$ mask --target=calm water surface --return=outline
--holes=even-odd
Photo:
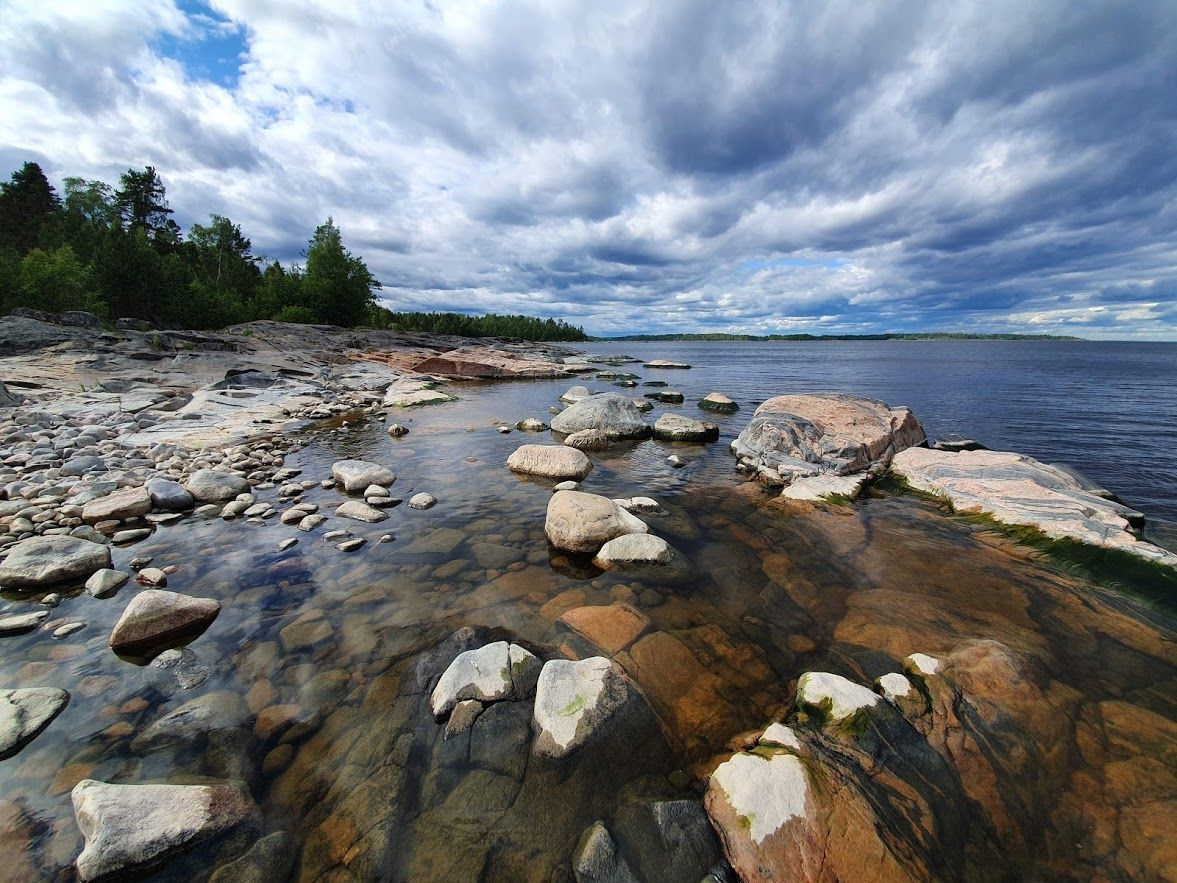
[[[112,782],[246,780],[263,811],[265,831],[289,830],[296,845],[296,879],[566,879],[570,851],[583,828],[615,811],[619,791],[640,779],[682,797],[694,794],[675,771],[700,772],[733,735],[781,716],[800,672],[822,668],[868,682],[912,652],[948,652],[965,638],[995,638],[1049,660],[1051,677],[1081,700],[1072,716],[1114,699],[1177,720],[1177,671],[1170,614],[1030,560],[1003,540],[910,497],[884,497],[796,516],[765,505],[772,495],[737,479],[727,447],[760,400],[779,393],[825,390],[853,392],[913,407],[932,436],[953,432],[1081,468],[1151,516],[1177,517],[1172,447],[1177,440],[1177,347],[1166,345],[889,342],[822,344],[593,344],[588,351],[685,360],[689,372],[620,368],[683,390],[687,404],[667,409],[696,416],[695,399],[715,388],[742,403],[739,414],[719,417],[721,440],[705,447],[645,441],[599,454],[584,489],[610,496],[653,495],[669,510],[649,523],[693,562],[699,579],[675,589],[597,570],[550,551],[542,531],[551,483],[515,477],[503,465],[516,446],[548,435],[498,434],[495,425],[547,413],[569,381],[458,386],[460,401],[395,416],[412,430],[404,439],[390,440],[379,420],[312,435],[286,462],[318,481],[337,458],[357,456],[389,464],[398,474],[395,496],[428,490],[441,501],[425,513],[399,506],[375,526],[334,519],[310,535],[280,524],[187,519],[114,554],[116,568],[142,554],[179,567],[168,588],[222,601],[222,614],[188,649],[187,675],[122,661],[108,650],[106,638],[136,586],[99,601],[75,588],[51,618],[88,624],[60,642],[44,631],[0,639],[0,685],[65,687],[73,698],[62,715],[18,756],[0,763],[1,879],[67,878],[81,845],[68,792],[84,776]],[[633,604],[675,653],[631,651],[625,660],[663,724],[585,786],[577,775],[549,783],[520,759],[451,758],[413,680],[431,648],[465,625],[495,630],[550,657],[596,652],[555,621],[568,609],[620,600]],[[244,722],[227,713],[217,732],[154,742],[142,734],[166,713],[218,692],[249,704]],[[1026,810],[1032,846],[1020,861],[1030,876],[1057,877],[1089,846],[1065,825]],[[357,554],[340,553],[320,535],[341,526],[370,541]],[[328,513],[343,495],[316,488],[304,495]],[[0,609],[27,611],[34,600],[12,595]],[[179,875],[203,880],[199,853]],[[301,542],[282,554],[274,547],[289,535]],[[688,462],[676,471],[665,462],[672,451]],[[1083,856],[1096,870],[1111,858]],[[1064,775],[1057,793],[1076,789]],[[590,388],[613,389],[588,375]]]

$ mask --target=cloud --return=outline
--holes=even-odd
[[[1059,332],[1112,337],[1177,337],[1177,7],[1166,2],[903,2],[873,5],[845,2],[509,2],[404,3],[235,0],[134,2],[8,0],[0,42],[0,175],[34,158],[56,179],[75,174],[114,182],[127,167],[157,166],[182,225],[216,211],[238,221],[261,254],[296,261],[312,230],[330,214],[382,282],[391,304],[408,308],[517,311],[563,318],[595,331],[867,331],[924,329]]]

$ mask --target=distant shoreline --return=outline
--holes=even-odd
[[[789,334],[764,336],[729,334],[641,334],[612,337],[592,337],[590,342],[626,342],[643,341],[686,342],[697,341],[720,342],[828,341],[937,340],[1022,340],[1045,341],[1078,341],[1086,339],[1073,336],[1037,334],[978,334],[939,332],[907,333],[840,335]]]

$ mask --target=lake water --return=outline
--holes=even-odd
[[[739,344],[590,344],[585,351],[685,360],[696,367],[682,372],[619,367],[684,391],[686,404],[655,407],[701,417],[693,401],[714,388],[741,402],[741,412],[721,417],[717,445],[673,445],[649,440],[597,453],[584,489],[612,497],[650,495],[668,510],[648,523],[691,561],[697,577],[683,587],[606,571],[549,549],[542,529],[552,483],[516,477],[503,464],[518,444],[549,439],[494,427],[547,412],[572,382],[613,390],[606,380],[455,385],[460,401],[394,415],[411,433],[393,441],[380,420],[363,419],[304,436],[285,462],[318,481],[337,458],[362,456],[396,470],[395,496],[432,492],[440,502],[427,512],[397,506],[383,524],[335,520],[308,535],[278,523],[186,519],[114,554],[116,568],[147,554],[156,566],[179,565],[167,588],[222,601],[219,619],[189,644],[180,674],[122,660],[108,650],[106,639],[136,585],[100,601],[74,587],[52,619],[87,622],[84,630],[57,641],[42,630],[0,640],[0,685],[67,687],[72,700],[58,719],[16,757],[0,762],[0,879],[65,879],[82,844],[70,803],[70,787],[85,776],[111,782],[244,780],[262,810],[261,833],[287,831],[282,850],[297,880],[569,880],[570,856],[582,831],[598,818],[611,824],[635,793],[697,800],[698,784],[736,735],[787,715],[797,677],[806,670],[832,671],[867,684],[913,652],[949,653],[968,641],[995,640],[1033,662],[1046,700],[1019,707],[1014,755],[1032,758],[1034,775],[1005,770],[1014,843],[972,842],[973,854],[1021,879],[1130,877],[1141,848],[1105,832],[1132,823],[1139,804],[1091,781],[1146,782],[1154,816],[1177,798],[1177,772],[1158,761],[1177,720],[1177,660],[1171,611],[1104,585],[921,499],[883,494],[850,506],[789,511],[735,474],[727,447],[762,399],[781,393],[835,389],[911,406],[932,435],[956,433],[1078,467],[1151,516],[1177,517],[1172,458],[1177,406],[1176,346],[1147,344],[874,342]],[[446,741],[428,711],[426,687],[459,628],[520,642],[545,659],[602,652],[558,622],[567,610],[625,602],[648,620],[641,637],[613,655],[645,693],[658,726],[631,725],[622,745],[552,768],[529,759],[530,713],[526,703],[500,703],[464,737]],[[145,736],[162,717],[194,701],[212,710],[209,724]],[[212,853],[200,850],[161,872],[164,879],[205,879]],[[340,553],[321,533],[342,526],[369,542],[355,554]],[[303,496],[329,513],[343,494],[315,487]],[[22,612],[36,600],[8,594],[0,607]],[[278,553],[277,542],[292,535],[300,544]],[[681,470],[665,462],[672,451],[687,461]]]

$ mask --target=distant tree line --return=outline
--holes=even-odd
[[[172,216],[163,182],[154,167],[124,172],[117,188],[101,181],[66,177],[63,197],[56,192],[37,163],[28,161],[5,182],[0,182],[0,316],[21,306],[54,313],[83,309],[109,320],[126,317],[147,320],[162,327],[208,329],[261,319],[354,327],[358,325],[479,337],[506,336],[538,340],[584,340],[584,332],[563,322],[520,316],[468,316],[449,313],[395,313],[377,304],[374,290],[381,287],[362,259],[350,253],[331,218],[317,228],[307,244],[304,265],[285,266],[253,253],[251,242],[231,219],[212,213],[207,224],[193,224],[185,237]]]
[[[581,328],[560,320],[542,319],[527,316],[490,314],[476,316],[445,312],[395,312],[382,307],[375,307],[371,324],[375,327],[404,331],[436,333],[478,338],[485,337],[505,337],[539,341],[584,341],[590,339]]]
[[[1082,338],[1069,336],[1037,334],[942,332],[914,332],[910,333],[846,334],[815,335],[807,333],[785,334],[774,334],[762,336],[742,334],[716,333],[652,334],[640,334],[606,338],[593,338],[597,340],[632,341],[855,341],[914,340],[1077,340]]]

